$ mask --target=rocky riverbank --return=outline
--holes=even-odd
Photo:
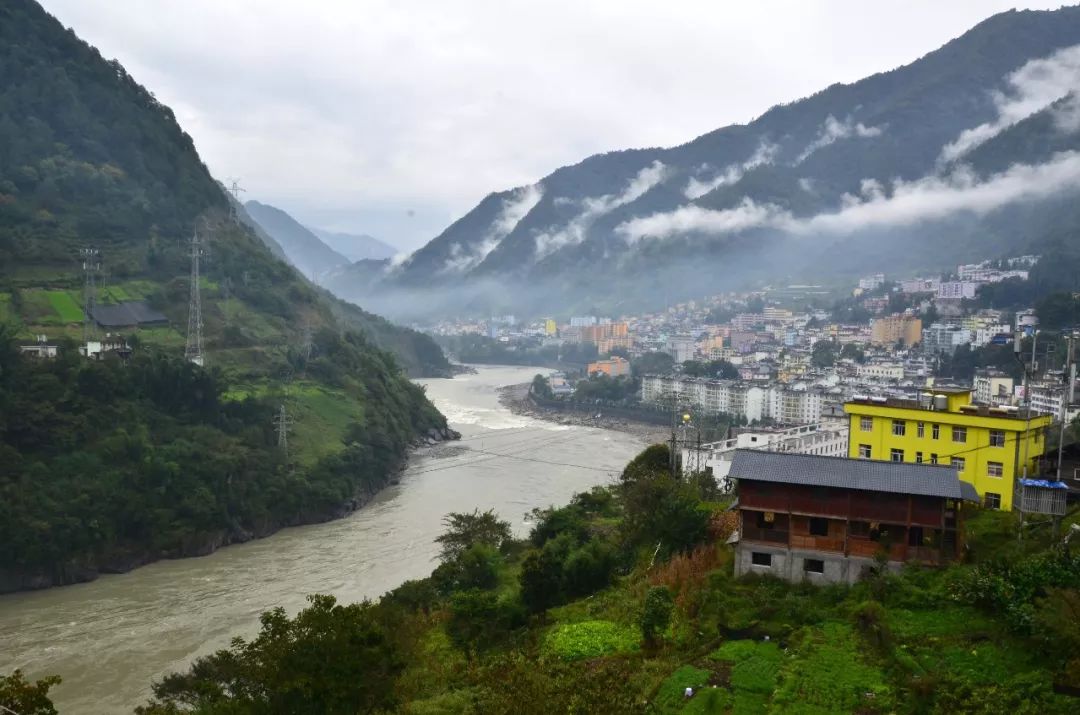
[[[237,523],[228,528],[193,534],[176,547],[164,550],[154,550],[139,544],[117,545],[107,553],[62,564],[56,564],[50,569],[28,569],[24,571],[0,568],[0,594],[49,588],[93,581],[101,575],[126,573],[139,567],[159,560],[195,557],[208,555],[223,547],[269,536],[284,528],[324,522],[342,518],[367,505],[381,489],[398,482],[408,460],[407,455],[396,470],[385,478],[378,489],[361,492],[335,506],[313,511],[303,511],[284,521],[244,526]],[[429,429],[414,440],[413,449],[427,449],[446,442],[460,440],[461,434],[448,427]]]
[[[657,425],[604,415],[602,408],[593,414],[575,411],[557,411],[544,408],[533,402],[528,395],[530,385],[526,383],[498,388],[499,402],[513,413],[563,425],[587,426],[619,431],[635,435],[644,442],[651,443],[665,442],[668,437],[667,430]]]

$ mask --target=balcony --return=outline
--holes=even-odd
[[[784,545],[788,544],[789,533],[786,529],[765,528],[749,525],[744,525],[741,536],[742,539],[760,542]]]

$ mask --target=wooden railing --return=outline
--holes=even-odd
[[[788,531],[777,529],[770,529],[753,526],[744,526],[741,536],[744,539],[771,543],[788,544]]]

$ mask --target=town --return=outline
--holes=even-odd
[[[532,387],[534,399],[543,404],[574,405],[591,412],[636,410],[642,419],[670,426],[685,464],[708,469],[724,484],[737,449],[749,448],[817,455],[951,466],[976,490],[984,506],[1009,510],[1024,480],[1041,474],[1062,493],[1076,483],[1064,429],[1079,415],[1072,335],[1058,324],[1044,334],[1035,305],[1009,311],[992,305],[1002,295],[1022,293],[1039,256],[1027,255],[958,266],[944,276],[892,279],[879,272],[848,286],[794,285],[718,295],[646,314],[617,317],[575,316],[562,323],[550,317],[521,324],[513,315],[482,321],[439,324],[435,329],[462,360],[550,365],[553,369]]]

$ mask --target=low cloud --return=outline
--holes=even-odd
[[[867,126],[860,122],[854,122],[850,116],[841,122],[832,115],[829,115],[819,130],[817,137],[806,147],[796,160],[795,164],[801,163],[815,152],[840,140],[853,137],[870,138],[879,136],[883,131],[882,127]]]
[[[549,230],[535,236],[535,252],[538,259],[546,256],[565,246],[579,244],[585,240],[589,228],[600,217],[618,207],[634,201],[665,179],[668,173],[667,167],[659,161],[655,161],[639,171],[622,192],[581,200],[582,211],[568,222],[564,227],[555,231]]]
[[[946,218],[957,213],[984,215],[1008,204],[1044,199],[1063,193],[1080,190],[1080,153],[1070,151],[1055,155],[1051,161],[1037,165],[1020,164],[981,180],[968,167],[961,167],[945,176],[933,176],[910,182],[894,181],[889,192],[877,180],[864,180],[859,195],[845,195],[840,211],[819,214],[809,218],[797,218],[775,204],[759,204],[747,199],[734,209],[712,210],[691,206],[628,221],[615,229],[629,243],[648,237],[665,238],[688,233],[723,234],[754,228],[771,228],[798,235],[826,234],[843,235],[873,228],[902,227]]]
[[[695,177],[691,178],[684,190],[684,195],[691,200],[699,198],[721,186],[733,184],[741,179],[745,172],[762,165],[772,163],[779,149],[778,145],[762,140],[753,154],[744,162],[729,165],[710,179],[702,181]],[[703,168],[709,168],[706,164]]]
[[[956,140],[943,148],[940,160],[947,163],[957,159],[1016,123],[1047,107],[1080,87],[1080,44],[1056,52],[1048,57],[1030,61],[1005,77],[1007,88],[1004,92],[995,90],[992,94],[998,116],[992,121],[962,132]]]
[[[533,184],[515,190],[503,200],[501,209],[480,243],[470,249],[463,248],[460,243],[455,243],[451,248],[450,255],[443,268],[443,272],[464,272],[474,267],[483,261],[539,202],[544,194],[540,184]]]

